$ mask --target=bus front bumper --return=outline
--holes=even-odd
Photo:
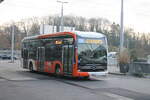
[[[99,78],[106,77],[108,75],[108,71],[103,71],[105,72],[88,72],[90,78]]]

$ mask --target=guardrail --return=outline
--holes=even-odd
[[[11,50],[0,50],[0,54],[11,54]],[[20,55],[21,51],[19,50],[15,50],[14,53],[16,55]]]
[[[130,74],[137,74],[140,73],[138,74],[144,73],[142,74],[146,73],[144,74],[150,74],[150,63],[144,62],[134,62],[130,64],[129,71]]]

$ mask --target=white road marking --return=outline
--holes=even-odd
[[[114,98],[116,100],[134,100],[134,99],[122,96],[110,93],[105,93],[107,92],[103,93],[104,95]]]
[[[16,81],[20,81],[33,80],[39,80],[35,78],[27,78],[23,77],[25,78],[11,78],[7,80]]]
[[[0,79],[0,81],[5,81],[5,79]]]

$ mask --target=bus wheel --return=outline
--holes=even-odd
[[[61,70],[59,66],[56,66],[55,73],[56,77],[60,77],[61,75]]]
[[[31,72],[35,71],[33,69],[33,64],[31,62],[29,65],[29,71]]]
[[[84,78],[85,80],[89,80],[89,76],[85,76]]]

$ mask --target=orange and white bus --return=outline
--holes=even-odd
[[[107,55],[108,49],[107,44],[107,40],[106,36],[100,33],[92,32],[74,31],[76,32],[61,32],[50,34],[46,34],[28,37],[25,37],[22,41],[22,47],[21,52],[22,60],[22,67],[30,70],[31,71],[37,71],[42,72],[53,73],[59,76],[62,75],[62,76],[83,77],[95,76],[94,77],[100,76],[107,75],[108,71],[107,70]]]

